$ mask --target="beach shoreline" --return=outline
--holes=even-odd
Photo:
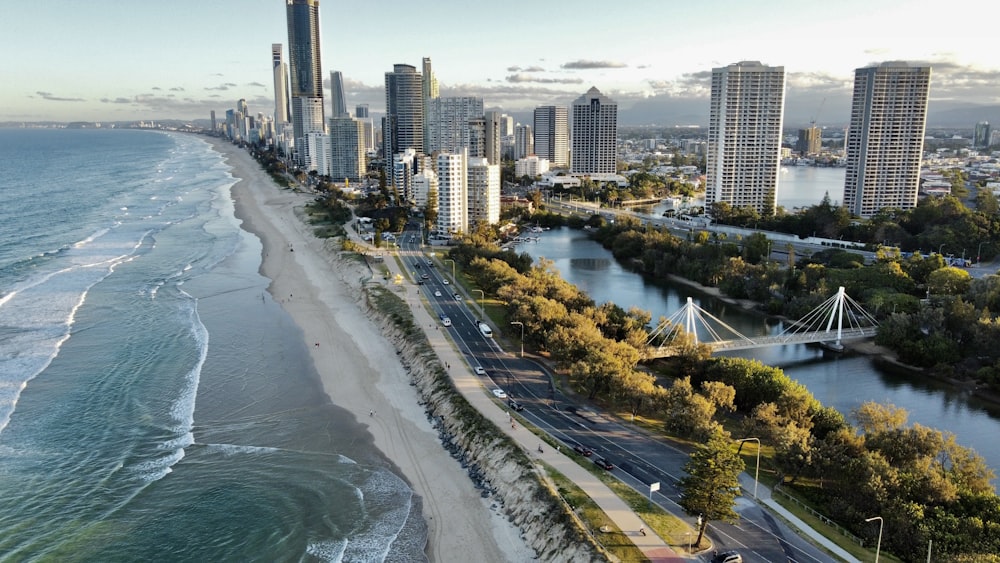
[[[230,188],[237,218],[243,222],[242,228],[258,237],[263,245],[260,273],[272,281],[268,289],[302,331],[325,392],[336,405],[352,413],[360,423],[366,423],[375,445],[393,464],[421,498],[423,518],[427,528],[426,553],[431,561],[465,560],[473,553],[482,561],[508,561],[524,557],[526,548],[518,529],[488,505],[458,462],[443,448],[422,407],[407,372],[394,347],[366,315],[360,305],[361,286],[372,275],[364,263],[339,258],[330,241],[315,238],[309,225],[296,214],[314,196],[278,187],[245,150],[218,139],[206,139],[223,156],[237,182]]]

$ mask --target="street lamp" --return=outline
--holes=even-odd
[[[871,522],[877,519],[880,523],[879,534],[877,544],[875,563],[878,563],[880,552],[880,547],[882,536],[883,527],[884,521],[880,515],[875,517],[868,518],[864,521]]]
[[[520,338],[521,346],[521,350],[520,355],[522,359],[524,356],[524,326],[523,322],[517,321],[513,321],[509,323],[512,325],[520,325],[521,331],[521,340]]]
[[[444,259],[444,262],[451,262],[452,266],[453,273],[452,280],[454,281],[458,281],[456,280],[455,269],[455,261],[450,259]]]
[[[939,247],[939,251],[938,254],[940,255],[944,255],[942,254],[943,246],[946,244],[942,243]]]
[[[759,438],[752,437],[738,440],[741,444],[740,449],[743,443],[749,441],[755,441],[757,445],[757,451],[755,473],[754,495],[754,499],[757,500],[757,490],[759,479],[759,467],[760,455],[761,443]]]
[[[483,307],[483,302],[485,299],[485,295],[484,290],[474,289],[469,290],[473,292],[478,292],[480,295],[479,307],[480,311],[480,317],[485,320],[485,315]]]

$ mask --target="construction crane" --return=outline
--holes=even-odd
[[[826,97],[824,97],[821,102],[814,117],[811,119],[810,124],[811,127],[815,127],[819,116],[820,115],[824,105],[825,105]]]

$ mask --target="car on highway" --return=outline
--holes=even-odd
[[[610,461],[602,457],[600,457],[595,459],[594,463],[600,467],[606,470],[610,470],[614,469],[614,465]]]
[[[480,375],[482,376],[486,375],[486,372],[484,368],[480,366],[476,366],[475,368],[474,366],[474,372],[476,375]]]
[[[425,280],[428,280],[430,276],[426,273],[422,275],[421,278]]]
[[[448,285],[451,283],[447,280],[449,279],[443,279],[442,282],[444,285]]]
[[[452,326],[452,322],[450,318],[444,314],[440,314],[439,316],[443,326],[448,327]]]
[[[716,553],[711,559],[711,563],[743,563],[743,557],[736,551],[732,550],[730,551],[725,551],[720,553]]]
[[[588,447],[578,443],[573,446],[574,451],[585,457],[589,457],[593,454],[593,450]]]
[[[439,290],[435,290],[434,295],[436,297],[441,297],[442,295],[442,294]]]
[[[461,300],[461,297],[459,293],[454,293],[453,297],[457,300]]]
[[[506,399],[507,395],[503,390],[499,388],[494,388],[492,392],[494,396],[500,399]]]
[[[524,406],[512,398],[508,398],[508,406],[512,409],[519,412],[524,410]]]

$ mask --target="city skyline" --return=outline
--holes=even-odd
[[[845,125],[849,119],[853,69],[884,61],[901,60],[933,66],[930,112],[963,103],[1000,105],[1000,62],[993,58],[989,34],[973,32],[975,16],[990,6],[984,2],[962,1],[942,7],[927,1],[909,2],[905,9],[885,0],[852,1],[814,7],[785,1],[747,4],[725,0],[682,5],[641,0],[627,0],[610,8],[596,2],[567,4],[557,18],[535,19],[532,4],[516,0],[497,12],[446,0],[434,11],[407,11],[408,18],[380,18],[377,25],[362,25],[365,14],[344,3],[321,0],[322,75],[342,71],[348,108],[367,103],[374,115],[385,112],[383,73],[400,62],[418,67],[423,57],[433,58],[442,96],[480,96],[488,107],[522,115],[541,105],[566,105],[593,86],[619,103],[623,125],[674,119],[674,124],[707,124],[711,69],[744,60],[758,60],[787,68],[787,125],[804,125],[812,118],[825,125]],[[2,40],[13,54],[8,72],[18,80],[3,81],[0,121],[180,119],[207,119],[211,110],[221,113],[245,97],[252,112],[273,113],[273,80],[265,59],[270,43],[287,43],[283,2],[278,0],[142,2],[122,11],[120,2],[97,0],[86,3],[15,3],[4,9],[9,26]],[[469,29],[476,29],[476,49],[454,49]],[[399,13],[400,1],[390,0],[373,15]],[[41,22],[54,41],[38,43],[36,35]],[[612,14],[615,18],[594,19],[594,13]],[[488,19],[492,25],[472,27],[475,22]],[[347,25],[343,14],[359,14]]]

